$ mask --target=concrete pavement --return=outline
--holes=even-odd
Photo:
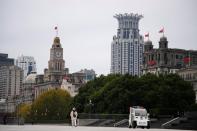
[[[139,129],[141,128],[133,129],[126,128],[110,127],[89,127],[83,126],[73,127],[65,125],[24,125],[20,126],[16,125],[0,125],[0,131],[132,131],[130,130],[137,131],[141,131],[145,130],[152,131],[174,131],[170,129]],[[175,131],[177,131],[176,129]],[[186,131],[185,129],[184,131]]]

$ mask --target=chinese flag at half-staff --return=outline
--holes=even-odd
[[[160,31],[159,29],[159,33],[163,33],[164,32],[164,28],[163,27]]]

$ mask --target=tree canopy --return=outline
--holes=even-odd
[[[33,118],[39,120],[47,119],[50,120],[61,120],[66,118],[67,117],[70,110],[70,106],[72,98],[71,97],[69,93],[63,90],[59,89],[52,89],[42,94],[33,102],[31,112]]]
[[[90,105],[89,100],[93,101],[92,102],[91,106],[91,112],[100,113],[128,113],[130,106],[137,106],[135,105],[143,106],[149,110],[153,109],[160,110],[167,110],[167,112],[172,111],[172,113],[179,111],[184,111],[188,109],[190,105],[195,102],[195,94],[192,87],[191,83],[185,81],[175,74],[157,76],[152,74],[148,74],[141,77],[133,76],[127,74],[125,75],[115,75],[101,76],[92,81],[88,82],[84,87],[80,88],[79,93],[74,99],[73,104],[77,107],[78,111],[83,112],[89,112]]]

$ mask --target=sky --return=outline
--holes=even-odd
[[[7,53],[10,58],[16,58],[21,55],[34,57],[37,63],[37,70],[38,74],[42,74],[44,69],[48,67],[48,62],[50,53],[50,49],[53,43],[53,40],[56,35],[54,28],[58,24],[58,33],[64,52],[65,67],[70,69],[70,73],[76,72],[82,69],[94,69],[98,75],[103,74],[110,74],[111,50],[111,44],[113,35],[116,35],[118,25],[117,21],[113,16],[120,13],[136,13],[141,14],[145,17],[141,19],[139,24],[140,34],[143,35],[148,32],[155,48],[157,48],[159,39],[162,35],[157,32],[164,26],[165,34],[169,42],[169,48],[176,48],[197,50],[197,44],[196,40],[197,30],[197,0],[0,0],[0,53]]]

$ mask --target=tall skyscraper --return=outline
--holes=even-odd
[[[116,18],[118,20],[118,24],[117,35],[114,36],[113,39],[111,46],[111,73],[118,74],[128,74],[126,73],[133,75],[141,75],[141,69],[143,58],[144,41],[142,36],[139,33],[139,20],[143,17],[142,15],[134,14],[129,14],[125,13],[127,14],[117,14],[113,17]]]
[[[22,56],[19,56],[16,60],[15,64],[22,69],[23,69],[24,73],[24,78],[26,78],[26,76],[30,74],[32,72],[36,72],[36,62],[34,58],[35,57],[30,56],[26,56],[20,55]]]
[[[15,111],[16,101],[20,96],[22,87],[23,73],[22,69],[14,65],[12,66],[0,66],[0,99],[2,99],[6,100],[6,103],[3,103],[6,105],[0,105],[0,110],[4,112],[6,111],[9,112],[13,112]]]
[[[10,58],[8,58],[8,54],[6,54],[0,53],[0,66],[7,66],[14,65],[14,59]]]

